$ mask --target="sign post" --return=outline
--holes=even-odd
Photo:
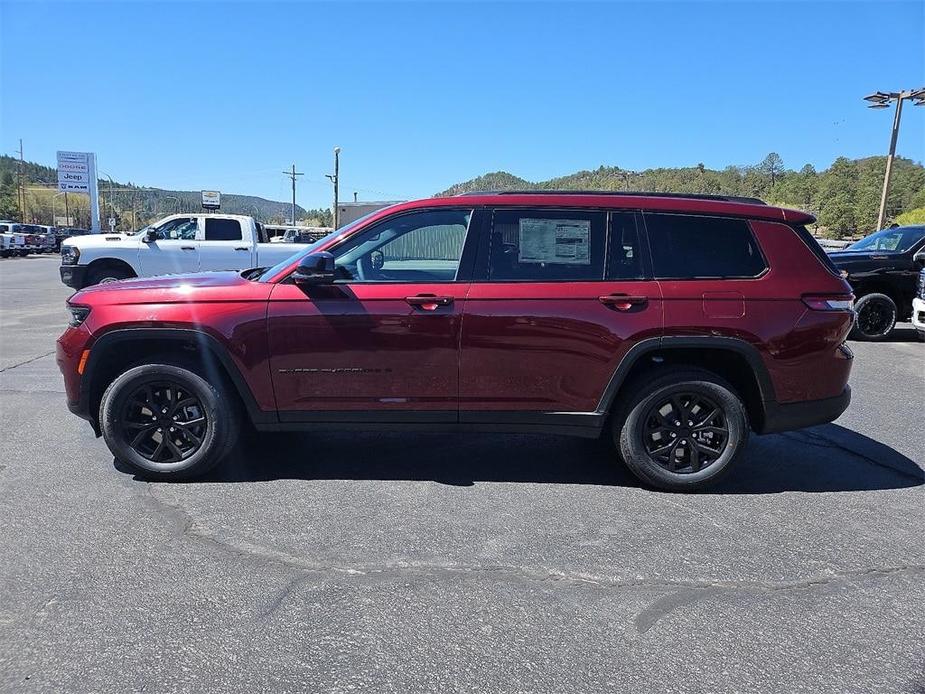
[[[98,180],[95,153],[57,151],[58,190],[65,193],[70,192],[87,193],[90,199],[91,232],[100,234],[101,228],[98,188]]]

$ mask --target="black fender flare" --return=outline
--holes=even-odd
[[[627,377],[635,365],[648,354],[667,349],[695,349],[702,348],[727,350],[744,357],[754,371],[762,403],[776,402],[774,387],[766,366],[757,348],[743,339],[726,336],[664,336],[644,339],[632,347],[622,359],[615,370],[601,396],[597,409],[601,414],[609,411]]]
[[[97,373],[107,354],[114,346],[124,342],[155,339],[195,344],[203,355],[208,355],[217,360],[231,381],[252,422],[257,426],[278,424],[277,412],[268,412],[260,409],[248,385],[224,345],[215,337],[203,331],[189,328],[121,328],[105,332],[93,341],[81,381],[78,408],[97,427],[97,414],[90,411],[90,396],[93,391],[93,376]]]

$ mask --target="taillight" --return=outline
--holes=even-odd
[[[835,295],[804,295],[801,297],[804,304],[810,309],[820,311],[849,311],[853,310],[854,296],[850,294],[839,294]]]

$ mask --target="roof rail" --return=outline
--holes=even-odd
[[[597,195],[643,197],[651,197],[710,200],[761,205],[768,204],[759,198],[740,196],[688,193],[665,192],[627,191],[583,190],[489,190],[487,191],[473,191],[461,193],[456,196],[505,195]]]

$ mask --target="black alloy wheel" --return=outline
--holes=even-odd
[[[118,429],[125,443],[141,457],[156,464],[177,463],[190,457],[200,449],[210,426],[209,418],[201,400],[183,385],[167,381],[141,384],[127,397],[119,415]]]
[[[869,337],[881,337],[891,330],[895,322],[895,307],[889,301],[872,298],[859,307],[856,320],[858,329],[862,335]]]
[[[701,393],[693,392],[677,392],[659,400],[647,410],[643,432],[643,446],[649,457],[667,472],[684,474],[696,473],[715,463],[725,452],[730,440],[729,429],[724,411],[715,401]]]

